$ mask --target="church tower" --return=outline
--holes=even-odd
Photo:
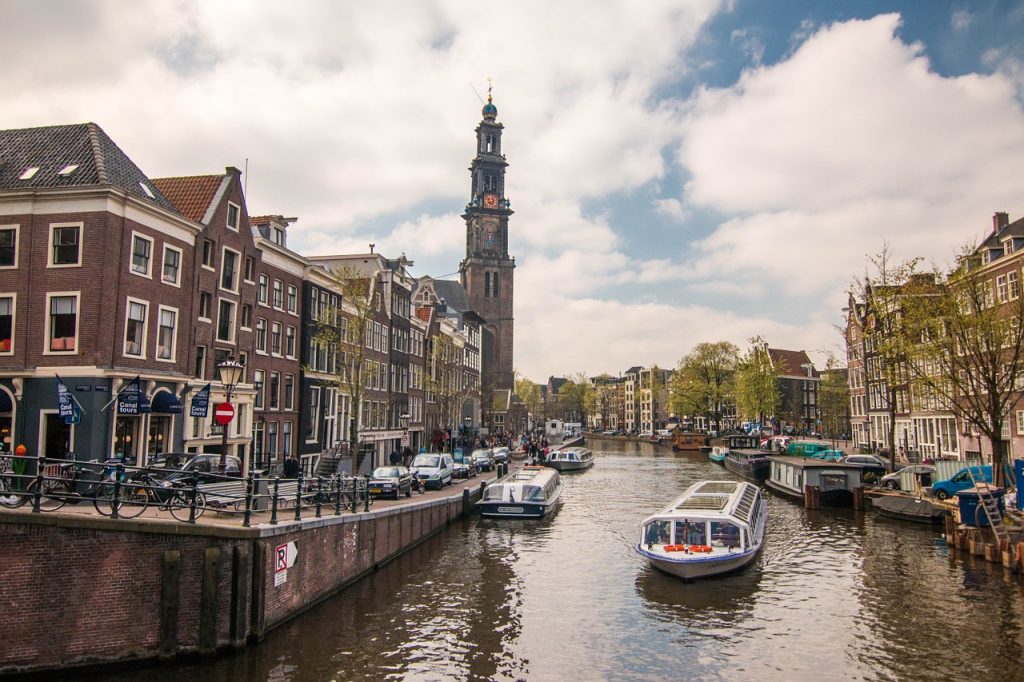
[[[507,165],[501,144],[503,125],[496,121],[497,112],[489,90],[488,99],[482,110],[482,119],[476,128],[476,155],[469,168],[471,176],[470,200],[463,215],[466,225],[466,257],[460,265],[460,280],[466,291],[469,307],[486,320],[482,336],[482,370],[481,383],[485,394],[496,389],[512,389],[514,384],[513,355],[513,278],[515,263],[508,253],[508,221],[513,212],[505,193],[505,173]]]

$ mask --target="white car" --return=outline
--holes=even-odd
[[[452,455],[445,453],[425,453],[417,456],[413,461],[410,469],[419,480],[428,488],[442,488],[446,485],[452,485],[454,471]]]

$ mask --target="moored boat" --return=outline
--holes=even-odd
[[[948,512],[946,509],[926,499],[907,495],[889,494],[891,495],[880,495],[871,499],[872,506],[878,509],[880,514],[890,518],[914,522],[932,524],[939,524],[943,523]]]
[[[759,448],[759,439],[754,436],[738,435],[740,436],[730,436],[728,440],[728,451],[723,462],[727,469],[743,477],[756,482],[761,482],[768,478],[770,471],[770,463],[768,457],[770,453]]]
[[[671,439],[671,446],[674,451],[700,451],[706,444],[706,439],[705,434],[701,433],[681,431],[677,429],[673,433]]]
[[[806,486],[817,487],[820,504],[836,506],[853,506],[855,490],[863,487],[863,468],[859,466],[807,457],[791,456],[771,456],[770,475],[765,484],[778,493],[803,501]]]
[[[750,483],[733,481],[701,481],[691,486],[669,506],[644,520],[641,526],[639,541],[634,549],[654,567],[672,575],[688,579],[712,576],[740,569],[752,562],[763,546],[767,513],[766,504],[758,487]]]
[[[561,472],[585,470],[594,464],[594,459],[592,451],[586,448],[580,447],[570,447],[561,449],[550,453],[545,461],[545,465]]]
[[[719,464],[724,464],[725,459],[729,451],[728,446],[718,445],[714,445],[709,450],[708,455],[708,459]]]
[[[561,485],[559,474],[557,470],[540,466],[526,466],[497,480],[486,488],[482,499],[475,504],[482,516],[498,518],[540,518],[551,512],[560,501]]]

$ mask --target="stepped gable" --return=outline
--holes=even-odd
[[[212,203],[224,176],[220,175],[204,175],[196,176],[157,178],[152,181],[184,216],[196,222],[202,222],[207,210]]]
[[[140,199],[152,202],[166,209],[177,212],[173,204],[97,124],[93,123],[76,124],[0,131],[0,189],[35,189],[69,187],[114,186]],[[21,179],[30,168],[38,169],[30,178]]]

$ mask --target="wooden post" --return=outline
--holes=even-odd
[[[860,511],[864,510],[864,492],[863,487],[859,486],[853,489],[853,506],[854,510]]]

